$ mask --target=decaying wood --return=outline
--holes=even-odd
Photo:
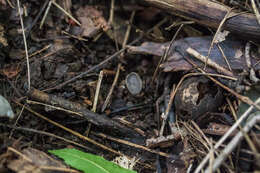
[[[154,6],[167,11],[172,14],[177,15],[186,19],[194,21],[206,26],[217,28],[227,13],[231,8],[227,6],[208,0],[143,0]],[[232,11],[229,16],[234,16],[231,17],[224,23],[223,28],[224,29],[244,37],[244,38],[256,40],[260,38],[260,27],[254,14],[246,13],[239,13]]]
[[[120,123],[109,118],[107,116],[95,113],[87,109],[82,105],[79,103],[72,102],[60,97],[53,95],[45,93],[36,89],[31,89],[28,94],[28,96],[35,99],[54,106],[58,106],[68,110],[76,112],[81,114],[83,119],[87,120],[93,124],[98,126],[102,128],[112,130],[117,133],[122,134],[125,136],[133,137],[137,137],[138,135],[135,131],[126,127]]]

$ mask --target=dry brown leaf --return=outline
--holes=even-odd
[[[196,65],[202,67],[204,64],[198,60],[187,54],[186,50],[190,47],[194,49],[204,56],[207,56],[211,41],[212,41],[212,37],[189,37],[175,41],[169,52],[167,61],[163,63],[160,67],[166,72],[173,71],[183,71],[190,70],[194,67],[186,60],[188,59],[192,60]],[[241,41],[227,39],[219,43],[218,43],[222,49],[229,63],[232,70],[239,70],[248,69],[248,68],[245,62],[244,49],[245,44]],[[148,54],[157,56],[162,57],[165,49],[165,48],[169,46],[169,42],[167,43],[162,43],[146,42],[139,46],[129,46],[128,52],[132,54]],[[210,55],[209,59],[228,70],[228,66],[220,50],[217,45],[214,45],[211,51],[211,55]],[[254,59],[252,59],[252,63],[255,69],[258,70],[260,69],[260,64]],[[216,72],[215,70],[208,66],[206,70],[208,72]]]
[[[53,167],[60,168],[66,168],[66,166],[61,162],[52,158],[45,153],[41,151],[31,148],[27,148],[22,151],[23,156],[26,156],[29,160],[30,158],[31,162],[26,159],[24,159],[24,157],[19,156],[19,158],[14,160],[11,160],[10,163],[8,163],[7,167],[13,171],[17,172],[18,173],[33,173],[31,172],[38,173],[46,173],[46,170],[42,169],[43,166]]]
[[[99,11],[95,8],[91,6],[80,7],[76,12],[76,15],[82,25],[81,26],[83,30],[82,36],[91,37],[95,36],[100,30],[107,31],[109,28],[109,24],[108,26],[107,22],[103,16],[102,12]]]

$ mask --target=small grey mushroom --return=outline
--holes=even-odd
[[[126,80],[126,85],[128,90],[132,95],[136,95],[140,93],[142,89],[142,81],[140,77],[137,73],[133,72],[131,72],[131,73],[127,75]]]
[[[0,95],[0,117],[7,117],[12,119],[15,116],[9,103],[4,97]]]

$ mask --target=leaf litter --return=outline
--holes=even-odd
[[[17,118],[11,119],[1,116],[0,131],[0,139],[4,141],[1,145],[1,166],[15,172],[24,171],[28,168],[39,169],[39,164],[26,160],[28,155],[19,154],[31,146],[34,150],[28,150],[33,157],[41,156],[50,149],[73,148],[84,150],[111,160],[119,158],[117,162],[129,163],[127,167],[139,172],[171,172],[175,170],[179,172],[192,172],[199,169],[202,159],[206,160],[213,147],[219,152],[218,146],[222,144],[218,139],[226,138],[226,134],[231,134],[228,138],[239,141],[243,139],[239,130],[232,131],[236,118],[247,116],[240,108],[240,101],[253,104],[256,99],[248,95],[249,100],[242,95],[244,90],[257,87],[259,74],[259,58],[258,43],[242,38],[225,29],[222,33],[221,24],[212,43],[213,37],[208,28],[169,14],[161,9],[142,4],[129,2],[122,4],[116,1],[83,2],[65,1],[49,1],[43,2],[31,0],[27,2],[21,1],[20,14],[13,1],[0,1],[0,65],[1,75],[0,92],[10,103]],[[253,117],[247,118],[242,127],[248,132],[246,137],[248,145],[241,143],[240,149],[234,150],[234,145],[227,148],[226,152],[237,152],[236,156],[230,154],[231,159],[221,166],[224,157],[217,158],[213,165],[213,169],[219,168],[223,173],[231,170],[256,171],[256,163],[251,161],[257,161],[256,149],[259,145],[258,140],[259,135],[256,130],[249,130],[259,120],[256,112]],[[23,35],[26,38],[28,50],[27,61],[25,53]],[[25,30],[24,35],[20,23],[22,17]],[[11,150],[19,159],[9,155]],[[129,81],[128,77],[134,75],[135,80]],[[30,79],[28,75],[28,61],[30,65]],[[26,165],[17,169],[14,165]],[[226,85],[219,85],[214,79]],[[171,37],[173,44],[169,49]],[[242,107],[248,109],[244,102]],[[101,71],[104,77],[99,78]],[[63,169],[62,165],[55,166]],[[7,133],[9,138],[4,137]],[[138,90],[133,92],[133,88]]]

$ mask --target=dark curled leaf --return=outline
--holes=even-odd
[[[211,45],[212,37],[189,37],[175,41],[169,53],[167,61],[161,65],[165,72],[172,71],[190,70],[194,67],[185,59],[190,59],[194,62],[199,66],[203,66],[205,64],[200,61],[190,56],[186,51],[187,48],[190,47],[194,49],[204,56],[208,56],[208,51]],[[248,69],[245,61],[244,52],[244,43],[241,41],[232,40],[226,39],[226,40],[218,44],[222,49],[232,70],[237,70]],[[162,56],[165,48],[169,46],[169,43],[159,43],[147,42],[139,46],[133,46],[129,47],[129,52],[137,54],[137,53],[154,55],[157,56]],[[228,66],[218,46],[215,44],[211,50],[209,58],[221,66],[228,69]],[[256,64],[256,60],[252,58],[252,64],[255,69],[260,69],[260,65]],[[214,72],[215,70],[207,66],[206,72]]]

